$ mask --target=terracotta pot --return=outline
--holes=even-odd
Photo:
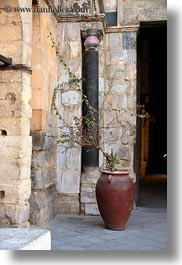
[[[111,171],[103,170],[100,177],[97,182],[96,187],[96,196],[99,210],[104,222],[107,229],[119,231],[125,229],[127,223],[131,213],[133,207],[134,199],[134,184],[129,176],[128,171],[124,170],[120,171]]]

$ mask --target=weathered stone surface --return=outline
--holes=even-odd
[[[69,194],[59,193],[58,196],[57,213],[60,214],[80,214],[80,209],[79,194]]]
[[[18,156],[5,156],[1,157],[0,162],[0,178],[1,182],[3,180],[21,180],[28,179],[30,178],[30,174],[31,156],[29,155],[22,156],[20,150],[19,154],[21,154]]]
[[[56,150],[54,149],[48,149],[50,150],[40,151],[33,151],[32,156],[31,176],[31,181],[32,189],[45,189],[45,188],[50,186],[55,183],[56,173],[57,175],[55,160],[56,162]]]
[[[100,176],[100,173],[99,168],[89,167],[85,167],[84,169],[84,173],[82,173],[81,180],[81,189],[80,200],[82,207],[82,213],[87,214],[98,214],[98,210],[96,206],[95,208],[96,202],[96,200],[95,189],[97,181]]]
[[[73,91],[70,91],[62,93],[62,104],[69,105],[67,104],[72,105],[77,105],[79,102],[79,96],[78,92]]]
[[[68,169],[66,171],[66,169],[62,172],[61,176],[57,176],[59,177],[58,182],[58,192],[65,193],[79,193],[80,179],[80,170]]]
[[[25,117],[30,118],[32,113],[31,108],[29,104],[29,100],[31,99],[31,90],[30,83],[31,75],[27,73],[19,71],[14,71],[11,70],[7,71],[1,71],[0,74],[0,78],[2,82],[2,88],[0,92],[1,103],[0,104],[0,117],[15,117],[13,118],[21,117]]]
[[[4,130],[6,131],[8,136],[12,136],[21,135],[29,136],[30,132],[30,120],[27,118],[9,118],[1,117],[0,120],[0,130]]]
[[[32,138],[29,136],[1,136],[1,138],[0,153],[2,157],[24,157],[29,157],[31,160],[31,156],[32,150],[31,152],[32,146]]]
[[[89,203],[90,204],[85,204],[85,214],[88,215],[100,215],[97,204],[93,204]]]
[[[125,23],[137,21],[154,21],[167,20],[167,5],[166,0],[158,0],[152,1],[140,0],[136,1],[130,0],[125,0],[124,2],[123,0],[124,6],[123,14],[124,16],[124,21]]]
[[[0,227],[29,227],[29,221],[28,223],[29,215],[29,204],[28,202],[25,204],[14,205],[12,204],[1,204],[0,207]]]
[[[30,220],[29,218],[30,223],[37,225],[40,225],[48,222],[56,216],[57,210],[56,198],[57,196],[55,190],[55,186],[52,186],[44,190],[33,190],[31,196],[29,200],[30,204]]]
[[[7,178],[7,180],[1,180],[0,187],[0,191],[4,191],[4,195],[1,199],[0,197],[0,203],[7,204],[11,203],[16,205],[17,204],[22,203],[28,200],[30,196],[31,192],[31,183],[30,179],[26,179],[21,181],[15,180],[11,180],[10,182]]]

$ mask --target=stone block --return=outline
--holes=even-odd
[[[60,193],[59,192],[58,197],[57,214],[80,214],[80,209],[79,194],[68,194]]]
[[[33,189],[31,196],[29,200],[30,204],[30,220],[29,218],[30,223],[34,224],[35,225],[41,225],[47,223],[56,216],[57,212],[57,199],[56,201],[57,196],[55,190],[55,186],[52,186],[44,190],[39,190],[34,191]]]
[[[61,146],[59,146],[57,150],[57,164],[58,170],[64,170],[62,169],[66,168],[66,148],[65,148]]]
[[[22,180],[29,179],[30,177],[30,170],[31,160],[31,156],[17,157],[10,157],[4,156],[6,157],[1,157],[0,162],[0,180],[10,180],[8,181],[17,180]]]
[[[91,204],[86,204],[84,205],[85,207],[84,206],[85,210],[85,215],[100,215],[97,204],[95,203]]]
[[[22,37],[22,29],[21,25],[14,25],[8,24],[10,25],[1,25],[1,38],[3,41],[7,41],[9,42],[13,41],[17,41],[21,39],[22,39],[23,35]],[[8,31],[8,35],[7,33]]]
[[[6,95],[8,99],[1,100],[0,109],[0,119],[1,117],[8,118],[14,118],[21,117],[22,111],[22,107],[20,102],[19,102],[15,99],[14,103],[11,103],[11,99],[13,101],[16,96],[14,93],[11,92]]]
[[[51,250],[51,232],[48,230],[41,229],[37,228],[30,228],[32,229],[26,228],[17,229],[15,228],[5,228],[0,230],[1,232],[0,236],[1,238],[0,245],[0,249],[3,250]]]
[[[22,62],[23,57],[22,50],[22,40],[13,40],[11,41],[1,41],[0,44],[0,48],[1,52],[4,56],[9,57],[13,59],[13,63],[16,64],[21,64]]]
[[[0,71],[0,83],[4,83],[7,84],[11,83],[14,87],[14,84],[19,83],[21,83],[22,77],[22,72],[18,70],[10,70],[8,71]],[[8,85],[7,89],[9,87]],[[7,57],[9,57],[8,55]]]
[[[70,169],[64,169],[66,170],[62,171],[60,176],[58,176],[58,192],[61,193],[79,193],[80,179],[80,170]]]
[[[96,199],[95,190],[94,188],[90,193],[90,191],[88,192],[81,190],[80,202],[83,203],[87,204],[88,203],[96,203]]]
[[[9,203],[15,204],[19,204],[24,202],[28,200],[30,196],[31,192],[31,180],[29,179],[25,179],[27,180],[19,181],[15,181],[11,180],[11,182],[8,180],[1,180],[0,187],[0,191],[4,191],[4,195],[1,199],[0,197],[0,203],[7,204],[11,204]]]
[[[41,151],[49,149],[57,149],[56,139],[52,133],[49,134],[49,132],[46,133],[45,131],[31,131],[32,141],[32,150],[35,151]]]
[[[109,42],[109,47],[113,49],[116,48],[121,47],[122,45],[122,33],[110,33],[108,34]]]
[[[32,189],[44,189],[54,184],[57,175],[56,154],[56,149],[48,149],[50,150],[42,151],[33,151],[32,156],[31,176],[32,184]]]
[[[105,128],[103,134],[104,134],[103,137],[105,143],[112,143],[120,140],[120,139],[122,132],[122,128],[114,128],[110,127],[112,128]]]
[[[44,110],[39,109],[37,110],[32,110],[31,128],[32,131],[46,131],[46,118],[47,112]]]
[[[29,203],[27,202],[26,204],[18,205],[7,205],[6,208],[6,214],[11,220],[12,224],[20,224],[28,221],[29,217]]]
[[[32,141],[32,148],[33,152],[35,150],[39,151],[37,150],[45,150],[46,133],[45,131],[31,131]]]
[[[8,83],[4,82],[0,82],[1,84],[0,95],[1,101],[6,100],[10,103],[8,104],[15,104],[17,100],[19,103],[21,100],[21,82],[12,82]],[[0,74],[0,78],[2,77],[3,79],[3,75]],[[8,72],[6,71],[0,71],[3,72]],[[10,95],[8,94],[11,93]],[[12,72],[11,73],[12,75]]]
[[[118,127],[118,119],[116,110],[112,110],[110,111],[105,111],[105,116],[104,114],[105,118],[105,126],[109,128],[114,127]]]
[[[66,124],[72,125],[76,124],[74,122],[74,117],[78,117],[77,118],[81,116],[81,111],[82,113],[80,105],[64,105],[64,111],[63,109],[64,116],[64,120]]]
[[[80,171],[81,167],[81,149],[80,147],[77,147],[73,148],[68,148],[66,152],[66,164],[68,169],[76,170]]]
[[[62,93],[62,104],[65,105],[75,105],[79,104],[80,100],[80,96],[78,92],[74,91],[69,91]]]
[[[16,92],[16,94],[13,92],[11,91],[6,94],[4,99],[1,99],[0,112],[0,117],[9,118],[18,118],[22,117],[26,118],[30,118],[32,114],[32,111],[30,106],[27,101],[28,101],[28,98],[26,98],[26,101],[24,101],[25,95],[22,95],[22,98],[20,99],[19,93]]]
[[[75,57],[80,58],[81,56],[81,43],[77,41],[71,41],[73,42],[69,42],[70,52],[70,58],[74,58]]]
[[[124,23],[127,23],[133,21],[154,21],[167,20],[167,4],[166,0],[154,1],[150,1],[140,0],[136,1],[130,0],[126,0],[128,1],[123,1],[124,5],[123,15],[124,21]]]
[[[70,41],[74,42],[80,40],[80,25],[77,23],[67,23],[66,26],[66,34]]]
[[[29,203],[27,202],[25,203],[16,205],[10,204],[1,204],[0,207],[0,227],[28,227],[29,225],[28,221],[29,219]]]
[[[6,131],[8,136],[12,136],[20,135],[29,136],[30,132],[30,122],[29,118],[25,118],[23,117],[19,118],[7,117],[1,117],[0,120],[0,130],[4,130]]]
[[[45,98],[46,96],[43,90],[41,89],[36,89],[34,90],[33,88],[32,92],[32,96],[31,105],[32,109],[34,109],[34,110],[36,109],[40,110],[38,109],[44,109],[42,110],[46,109],[46,98]]]
[[[34,90],[38,89],[38,90],[42,88],[42,76],[43,74],[41,69],[37,69],[37,66],[36,69],[33,69],[32,74],[32,90]],[[37,58],[37,56],[33,56],[32,61],[33,59],[33,58]],[[32,63],[34,66],[33,62]]]
[[[18,157],[23,159],[24,157],[28,158],[29,156],[31,159],[32,147],[32,137],[28,136],[2,136],[0,137],[1,141],[0,150],[1,157]],[[22,163],[23,165],[23,160]]]
[[[112,95],[112,109],[115,110],[122,110],[120,109],[124,110],[127,110],[127,98],[126,94],[118,95],[117,93],[116,95]]]

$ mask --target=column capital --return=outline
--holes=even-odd
[[[99,35],[99,31],[97,27],[92,27],[88,28],[84,33],[85,37],[84,45],[86,49],[96,49],[100,46],[99,45],[100,42],[98,37]],[[83,37],[83,32],[82,35]]]

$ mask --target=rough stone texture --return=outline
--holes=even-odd
[[[80,214],[80,205],[79,194],[75,193],[77,194],[69,193],[70,194],[62,193],[58,193],[57,213],[60,214],[71,214],[69,213],[76,214],[74,215]]]
[[[69,213],[79,213],[80,211],[79,201],[80,187],[81,165],[81,148],[76,146],[70,146],[66,143],[59,147],[58,148],[57,164],[58,172],[57,177],[58,199],[58,212]],[[81,30],[79,23],[65,23],[59,25],[59,47],[61,55],[64,55],[67,64],[77,77],[81,77],[82,63],[82,55]],[[81,117],[81,95],[72,85],[68,85],[63,87],[59,93],[59,98],[58,105],[59,111],[62,115],[65,123],[73,126],[74,121],[74,117]],[[59,76],[59,83],[68,82],[69,77],[64,67],[61,64],[59,67],[60,78]],[[61,120],[58,126],[63,126],[63,122]]]
[[[11,203],[9,204],[1,204],[0,207],[0,213],[1,227],[29,227],[29,222],[26,221],[29,219],[29,204],[28,202],[26,203],[16,205]]]
[[[96,200],[95,189],[97,181],[100,176],[100,172],[98,167],[94,168],[95,167],[85,167],[83,170],[83,172],[81,178],[81,192],[80,196],[81,210],[82,214],[86,214],[97,215],[98,213],[97,203]]]
[[[56,142],[54,137],[57,133],[57,117],[51,107],[53,92],[57,84],[57,61],[55,49],[51,47],[51,42],[48,36],[51,32],[53,35],[56,42],[57,38],[56,27],[57,29],[55,18],[44,13],[40,14],[35,13],[33,16],[32,49],[34,55],[32,58],[32,98],[31,102],[32,112],[31,128],[32,142],[31,186],[32,188],[32,193],[30,199],[30,223],[37,225],[50,221],[57,213],[56,206],[56,194],[55,190],[57,170],[57,153],[56,155],[57,149]],[[40,2],[41,7],[47,7],[43,0]]]
[[[56,199],[57,195],[55,191],[55,187],[54,185],[46,188],[42,190],[32,190],[32,192],[31,196],[29,200],[31,208],[30,209],[30,220],[29,218],[30,223],[34,224],[35,225],[40,225],[48,222],[55,217],[55,216],[57,212],[57,208]]]
[[[131,0],[125,0],[124,3],[124,8],[123,13],[124,19],[124,23],[139,21],[154,21],[167,20],[167,1],[165,0],[156,0],[152,1],[148,0],[139,0],[135,1]]]
[[[27,66],[30,66],[31,56],[31,50],[27,51],[27,50],[31,45],[31,19],[29,15],[26,19],[27,25],[26,30],[22,24],[22,18],[18,13],[16,14],[12,12],[11,14],[6,13],[2,10],[0,10],[1,14],[0,19],[0,25],[2,28],[2,33],[0,37],[0,44],[1,54],[12,58],[13,64],[17,63],[23,65],[19,70],[7,69],[9,68],[0,71],[0,82],[1,86],[0,93],[0,165],[0,226],[5,227],[25,227],[29,226],[28,220],[29,218],[29,205],[28,200],[30,196],[31,192],[30,168],[31,162],[31,154],[32,144],[30,134],[30,120],[32,112],[29,102],[31,98],[31,71],[25,71]],[[13,5],[19,6],[18,1],[14,1]],[[6,4],[12,5],[12,1],[6,1]],[[31,3],[27,2],[27,6]],[[28,40],[26,36],[30,36]]]
[[[104,109],[103,124],[108,128],[103,132],[104,146],[106,151],[108,152],[112,149],[116,152],[120,161],[120,167],[129,167],[130,171],[130,177],[135,179],[135,174],[133,171],[133,158],[132,153],[134,152],[135,134],[135,119],[131,115],[135,114],[136,108],[136,32],[122,32],[120,33],[111,33],[106,35],[105,46],[105,52],[106,56],[105,65],[106,72],[105,81],[105,95],[103,94]],[[126,137],[126,130],[128,139],[123,141]]]

